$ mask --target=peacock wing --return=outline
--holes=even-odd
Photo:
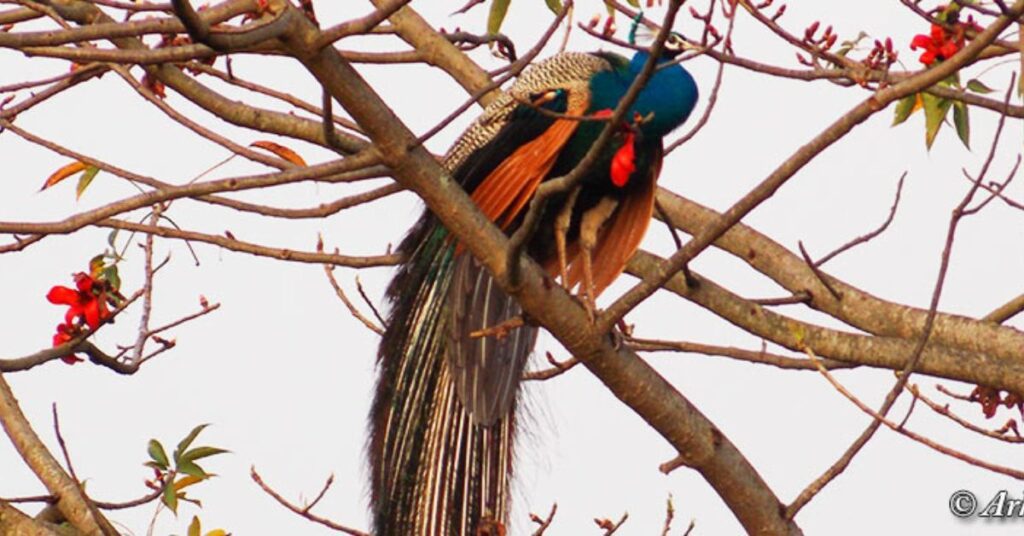
[[[567,117],[585,115],[589,105],[589,79],[596,72],[610,68],[607,59],[587,54],[573,53],[559,55],[532,67],[510,89],[508,94],[486,110],[482,117],[467,130],[445,158],[455,180],[461,184],[484,214],[503,229],[510,230],[529,203],[540,183],[548,177],[560,153],[579,125],[579,121]],[[490,425],[505,416],[514,404],[524,366],[536,340],[537,328],[529,326],[516,327],[505,333],[480,335],[522,314],[521,308],[461,246],[456,247],[450,297],[448,361],[458,397],[477,424]]]

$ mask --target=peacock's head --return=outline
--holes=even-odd
[[[686,50],[690,46],[682,34],[673,31],[668,36],[664,44],[663,55],[674,58]]]
[[[643,19],[643,12],[641,11],[633,18],[628,37],[628,44],[635,46],[639,46],[638,40],[642,42],[644,46],[648,46],[653,42],[654,36],[650,28],[642,23]],[[667,37],[663,47],[662,56],[666,59],[673,59],[690,47],[690,45],[682,34],[673,30]]]

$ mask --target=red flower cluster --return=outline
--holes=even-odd
[[[963,44],[963,37],[961,36],[958,43],[941,25],[932,24],[930,35],[920,34],[915,36],[911,43],[911,49],[916,50],[919,48],[925,49],[919,59],[923,64],[930,66],[937,60],[941,61],[949,58],[955,54]]]
[[[110,317],[110,312],[107,306],[108,296],[106,284],[85,273],[80,272],[74,275],[76,289],[60,286],[54,286],[47,294],[47,300],[56,305],[67,305],[68,309],[65,314],[64,323],[58,325],[52,340],[55,347],[65,343],[82,334],[84,325],[88,327],[91,331],[95,331],[103,321]],[[61,358],[65,363],[72,364],[83,360],[75,355],[70,354]]]

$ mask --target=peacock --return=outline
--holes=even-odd
[[[506,534],[519,383],[539,330],[525,321],[497,334],[490,330],[524,317],[521,308],[450,234],[428,209],[397,248],[404,258],[385,294],[392,307],[378,353],[379,374],[370,417],[371,434],[369,446],[374,533],[378,536],[494,536]],[[505,94],[487,107],[444,156],[443,165],[490,220],[510,234],[519,228],[540,182],[568,174],[582,159],[607,124],[607,120],[650,56],[642,49],[630,59],[608,52],[558,54],[527,68]],[[695,81],[685,68],[671,60],[683,50],[684,40],[675,33],[668,36],[656,69],[599,158],[575,188],[547,201],[525,251],[568,289],[578,287],[587,307],[622,271],[638,247],[650,221],[663,154],[663,138],[686,120],[699,97]]]

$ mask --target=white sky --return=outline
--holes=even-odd
[[[220,311],[173,331],[179,345],[128,378],[84,363],[71,367],[56,363],[7,377],[38,433],[55,449],[49,406],[56,401],[76,469],[96,499],[118,502],[144,495],[146,441],[153,436],[172,446],[196,423],[214,423],[197,441],[233,450],[203,465],[219,477],[191,489],[205,507],[182,506],[178,518],[164,512],[155,534],[184,533],[191,515],[199,513],[205,528],[222,527],[236,534],[321,534],[324,530],[279,507],[247,478],[251,464],[287,498],[312,497],[332,472],[336,483],[316,512],[345,524],[368,529],[364,445],[377,339],[346,312],[317,265],[287,264],[196,244],[201,265],[196,267],[183,243],[160,241],[159,251],[174,258],[157,280],[154,324],[197,311],[199,294],[223,305]],[[994,129],[994,113],[972,109],[974,152],[967,152],[947,126],[930,152],[925,151],[921,113],[895,129],[886,109],[815,160],[745,221],[793,250],[800,239],[818,256],[884,220],[900,173],[909,171],[902,204],[891,229],[880,238],[827,264],[828,272],[882,298],[927,308],[950,213],[968,186],[959,169],[978,170]],[[660,534],[667,496],[675,497],[677,534],[694,518],[697,534],[728,534],[742,531],[730,512],[696,472],[683,468],[666,477],[656,469],[674,450],[581,367],[553,381],[528,385],[529,425],[519,447],[512,534],[530,533],[529,511],[545,515],[555,501],[560,507],[550,534],[597,534],[592,518],[631,515],[619,534]],[[696,355],[649,355],[650,362],[734,441],[785,503],[836,459],[868,421],[816,373],[793,372]],[[716,114],[703,132],[668,160],[659,184],[722,211],[865,93],[861,90],[772,79],[728,67]],[[1001,488],[1020,498],[1020,483],[964,465],[883,429],[839,478],[799,514],[798,523],[809,534],[907,533],[958,534],[1019,533],[1024,519],[1002,523],[962,522],[948,512],[949,495],[962,487],[984,498]],[[169,120],[111,73],[18,117],[18,125],[92,156],[173,183],[185,183],[227,155]],[[179,200],[169,215],[186,228],[277,246],[311,250],[320,231],[327,246],[349,254],[376,254],[398,241],[421,209],[412,195],[406,194],[319,221],[273,221]],[[52,237],[22,253],[0,256],[7,306],[0,323],[0,356],[17,357],[45,348],[64,311],[44,301],[50,286],[64,284],[106,245],[106,230],[86,230],[69,237]],[[1022,291],[1022,214],[997,203],[961,225],[941,309],[973,316],[983,315]],[[78,203],[70,182],[38,194],[39,185],[66,160],[6,132],[0,135],[0,220],[52,221],[133,193],[131,187],[103,172]],[[895,1],[867,0],[860,2],[793,2],[782,21],[796,33],[817,18],[834,23],[844,40],[860,31],[893,38],[907,67],[918,66],[908,41],[928,28]],[[361,71],[415,132],[423,132],[461,102],[466,94],[440,71],[422,67],[361,67]],[[640,335],[757,349],[761,342],[681,299],[660,292],[628,317]],[[918,407],[909,425],[935,439],[997,463],[1019,464],[1019,449],[975,437]],[[317,103],[320,89],[295,61],[237,56],[234,71]],[[778,297],[784,292],[736,259],[708,250],[695,261],[694,269],[747,297]],[[291,207],[308,207],[371,187],[301,185],[238,196]],[[737,53],[795,67],[793,53],[743,15],[734,36]],[[514,2],[504,29],[524,51],[551,19],[540,0]],[[6,442],[0,442],[1,497],[37,494],[44,490]],[[0,84],[64,72],[66,65],[0,50]],[[837,377],[875,407],[894,381],[889,371],[838,372]],[[482,31],[486,8],[449,18],[453,3],[413,2],[437,26]],[[234,128],[204,114],[171,92],[167,102],[241,143],[274,137]],[[95,342],[108,350],[133,340],[137,310],[100,332]],[[1002,178],[1022,145],[1020,122],[1011,122],[990,178]],[[146,534],[153,506],[110,514],[129,533]],[[703,108],[718,64],[704,57],[687,64],[699,82]],[[139,287],[143,257],[133,248],[121,272],[127,294]],[[378,301],[391,270],[371,269],[358,272],[371,297]],[[370,11],[361,1],[349,12],[319,1],[324,26]],[[666,255],[672,244],[663,227],[655,224],[644,247]],[[475,110],[430,142],[432,151],[443,152]],[[222,178],[260,170],[237,158],[215,174]],[[991,87],[1004,87],[1013,63],[989,71],[983,78]],[[327,152],[280,139],[312,162],[328,158]],[[342,42],[347,47],[393,47],[395,42],[380,37]],[[558,344],[543,336],[536,353],[567,357]],[[596,43],[576,30],[569,48],[592,51]],[[785,313],[837,327],[818,315],[787,306]],[[353,295],[355,270],[337,269],[336,276]],[[582,1],[577,18],[586,21],[601,5]],[[698,27],[684,12],[676,28],[692,32]],[[611,300],[631,282],[625,277],[605,294]],[[1012,414],[1004,411],[985,424],[996,429]],[[1024,199],[1024,185],[1016,183],[1006,193]],[[973,406],[956,406],[961,414],[978,417]],[[497,66],[482,50],[473,57]],[[248,95],[247,103],[277,105]],[[944,382],[962,393],[970,387]]]

